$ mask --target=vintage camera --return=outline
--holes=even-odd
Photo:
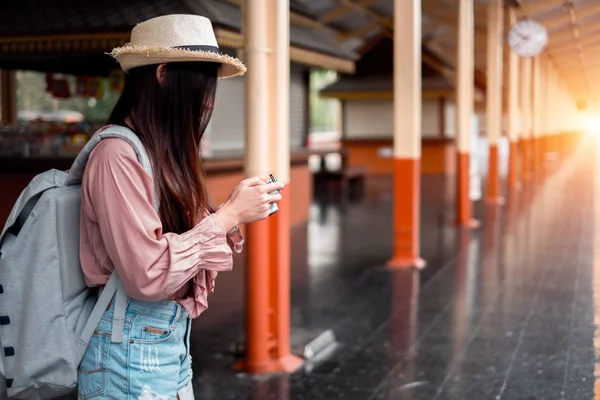
[[[273,203],[269,211],[269,216],[270,216],[279,210],[278,205],[275,203]],[[270,179],[265,183],[269,184],[272,183],[277,182],[277,180],[271,173],[270,175]],[[281,191],[277,190],[270,193],[268,194],[273,194],[278,193]]]

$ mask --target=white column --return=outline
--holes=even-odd
[[[474,25],[473,8],[473,0],[459,0],[458,46],[457,109],[457,148],[460,153],[470,153],[471,124],[472,123],[474,94],[474,46],[473,29]]]
[[[424,267],[424,261],[419,257],[420,247],[420,175],[422,103],[421,66],[421,0],[394,0],[394,7],[394,237],[393,256],[387,265],[394,268],[411,267]]]
[[[507,134],[510,141],[514,142],[518,141],[521,128],[519,109],[519,56],[513,51],[509,51],[508,74],[509,78],[508,85],[508,115]],[[516,12],[512,7],[509,11],[510,26],[517,22],[516,21]]]
[[[273,92],[271,107],[271,144],[274,148],[271,163],[273,167],[273,174],[279,179],[287,181],[290,179],[290,119],[289,115],[290,107],[290,77],[289,32],[290,28],[289,21],[289,0],[270,0],[272,12],[276,14],[276,18],[271,18],[275,21],[272,37],[272,43],[270,47],[274,49],[271,62],[272,68],[271,78],[272,82],[271,88]]]
[[[473,0],[459,0],[458,46],[457,97],[457,183],[456,220],[457,224],[466,227],[478,227],[478,222],[472,219],[472,203],[470,197],[470,153],[472,129],[472,123],[474,104],[474,40],[473,34],[474,24],[474,9]]]
[[[515,51],[508,50],[508,88],[507,126],[507,135],[509,142],[509,160],[508,183],[510,188],[516,188],[520,180],[519,175],[520,168],[519,165],[519,154],[521,154],[518,143],[520,130],[519,99],[519,93],[518,89],[519,83],[519,59]],[[508,12],[509,22],[511,26],[516,22],[516,12],[514,8],[510,8]]]
[[[245,122],[246,128],[246,137],[245,170],[246,176],[255,176],[266,177],[270,172],[270,160],[268,155],[271,154],[270,148],[269,121],[269,91],[265,86],[269,80],[269,62],[268,55],[270,51],[267,47],[267,19],[265,10],[267,6],[267,0],[253,0],[243,7],[245,20],[244,27],[244,37],[245,43],[244,56],[249,67],[246,76],[245,100],[246,114]]]
[[[491,146],[497,146],[501,135],[502,127],[502,102],[503,52],[503,0],[488,0],[488,23],[487,46],[487,91],[486,95],[487,107],[486,127],[489,144]]]
[[[532,134],[534,139],[538,139],[541,135],[541,97],[542,71],[542,61],[541,56],[538,56],[533,59],[533,76],[532,89],[533,93],[532,112]]]
[[[254,0],[242,3],[243,19],[244,54],[248,68],[245,90],[245,116],[246,138],[245,171],[246,176],[266,177],[270,172],[270,161],[271,147],[269,129],[270,93],[269,86],[269,55],[267,25],[267,0]],[[246,301],[246,352],[245,367],[248,372],[255,373],[270,372],[271,356],[270,341],[272,337],[271,323],[269,314],[271,298],[270,251],[264,244],[270,241],[268,221],[260,221],[247,225],[248,242],[245,255],[247,273],[245,279]]]
[[[394,158],[408,158],[412,159],[419,158],[421,153],[421,110],[422,106],[421,75],[421,0],[395,0],[394,5],[394,128]]]
[[[520,63],[521,65],[520,103],[521,113],[521,137],[525,139],[531,139],[532,133],[532,87],[531,83],[532,73],[532,60],[528,58],[523,58]]]
[[[532,109],[532,60],[529,58],[521,59],[521,100],[520,104],[521,108],[522,124],[521,139],[522,137],[521,156],[521,171],[523,180],[527,180],[531,177],[533,153],[532,138],[532,120],[533,122]]]

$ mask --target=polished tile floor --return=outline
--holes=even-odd
[[[483,226],[475,232],[453,228],[452,182],[432,177],[423,178],[422,252],[429,265],[423,271],[405,270],[392,271],[383,266],[391,251],[391,202],[389,182],[371,183],[363,200],[341,204],[323,199],[314,203],[309,224],[293,231],[293,337],[300,337],[332,328],[340,342],[340,349],[327,360],[290,376],[252,377],[230,369],[235,360],[230,347],[243,335],[243,260],[239,260],[236,271],[220,277],[210,310],[195,322],[193,335],[194,381],[197,399],[309,400],[444,399],[479,400],[593,399],[600,390],[600,373],[596,373],[596,354],[600,354],[600,321],[600,238],[600,176],[595,141],[590,139],[571,160],[550,166],[546,176],[529,182],[519,191],[507,193],[507,205],[494,208],[477,203],[475,211]]]
[[[237,258],[234,272],[220,275],[207,312],[194,322],[192,348],[196,400],[500,400],[600,399],[600,366],[595,357],[600,354],[600,161],[595,140],[589,139],[575,156],[559,165],[550,165],[544,178],[539,177],[507,195],[505,207],[489,207],[477,201],[475,211],[483,226],[473,232],[452,227],[454,183],[435,176],[422,178],[422,254],[429,265],[423,270],[388,270],[384,265],[391,252],[391,190],[389,181],[372,181],[361,201],[341,203],[324,198],[315,200],[308,225],[295,227],[292,234],[292,339],[297,345],[326,329],[332,329],[341,345],[329,359],[289,375],[253,377],[231,369],[237,359],[233,346],[243,338],[244,257]]]

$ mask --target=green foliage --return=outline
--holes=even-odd
[[[311,132],[315,132],[340,131],[340,118],[341,108],[339,100],[334,99],[320,98],[319,91],[337,80],[337,72],[329,70],[315,70],[311,71],[310,82],[310,98]]]

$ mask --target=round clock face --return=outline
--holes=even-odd
[[[510,30],[508,36],[508,41],[512,50],[522,57],[534,57],[541,53],[548,42],[548,35],[546,30],[542,25],[535,21],[529,19],[525,19],[516,23]]]

